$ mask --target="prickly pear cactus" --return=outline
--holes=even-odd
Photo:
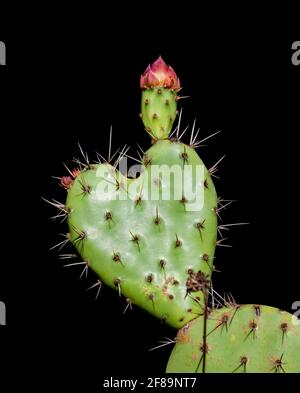
[[[210,278],[213,267],[214,252],[217,240],[217,197],[211,174],[206,168],[195,150],[196,144],[194,136],[189,146],[180,142],[179,127],[174,138],[170,138],[170,131],[176,115],[176,106],[180,84],[175,72],[160,58],[149,67],[141,78],[142,98],[142,119],[147,130],[152,138],[153,146],[142,156],[140,177],[133,179],[125,177],[109,162],[82,165],[79,170],[71,172],[72,177],[63,177],[60,182],[67,190],[67,199],[63,209],[67,216],[69,231],[67,238],[74,244],[84,263],[99,275],[99,286],[102,282],[113,288],[127,299],[128,304],[136,304],[174,327],[180,328],[203,312],[203,295],[201,289]]]
[[[180,141],[184,131],[180,135],[180,115],[176,130],[171,130],[177,114],[177,102],[179,98],[180,82],[175,71],[160,58],[146,69],[140,80],[140,86],[142,90],[141,115],[144,125],[152,140],[152,145],[140,158],[139,177],[126,177],[117,169],[117,165],[127,154],[123,151],[112,165],[110,145],[108,159],[91,164],[86,154],[81,151],[84,161],[76,161],[79,167],[60,179],[60,185],[67,190],[66,202],[62,204],[56,201],[50,202],[60,212],[54,217],[67,219],[69,231],[64,240],[53,247],[60,249],[69,242],[75,246],[82,260],[65,266],[84,265],[83,275],[90,268],[98,274],[99,280],[89,288],[98,288],[97,296],[104,282],[126,298],[127,308],[135,304],[176,328],[180,328],[176,338],[176,344],[168,363],[167,372],[236,372],[300,372],[300,325],[292,315],[267,306],[251,305],[240,306],[229,301],[223,309],[209,308],[209,297],[213,295],[211,280],[215,248],[217,244],[217,214],[225,205],[220,207],[212,179],[217,163],[208,171],[195,150],[199,145],[193,127],[189,145]],[[219,231],[241,223],[220,225]],[[61,254],[61,259],[71,259],[75,254]],[[173,341],[168,340],[163,346]]]
[[[234,305],[218,309],[209,313],[206,326],[204,317],[200,317],[190,322],[178,332],[175,345],[167,366],[167,372],[199,372],[216,372],[239,373],[247,372],[270,373],[300,372],[300,325],[291,314],[284,312],[272,307],[255,305]]]

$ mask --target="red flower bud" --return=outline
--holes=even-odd
[[[172,67],[167,65],[164,61],[160,56],[154,63],[148,66],[144,73],[141,77],[140,82],[140,87],[143,89],[157,87],[165,87],[177,91],[180,89],[180,81]]]
[[[63,176],[60,180],[60,182],[61,186],[67,190],[71,187],[73,183],[73,179],[69,176]]]
[[[80,175],[81,172],[79,168],[75,168],[72,172],[72,176],[75,178]]]

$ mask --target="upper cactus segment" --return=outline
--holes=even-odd
[[[172,67],[168,66],[160,56],[153,64],[149,65],[140,80],[140,86],[142,89],[141,117],[143,121],[145,128],[154,140],[164,139],[168,138],[177,114],[177,101],[179,98],[177,94],[180,89],[180,81]]]
[[[180,81],[172,67],[167,65],[160,55],[159,57],[153,64],[149,64],[143,75],[141,75],[140,81],[140,85],[141,89],[144,89],[156,87],[164,87],[173,90],[178,91],[180,88]]]

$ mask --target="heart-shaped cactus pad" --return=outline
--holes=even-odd
[[[209,172],[192,146],[166,139],[156,141],[148,151],[144,154],[139,176],[135,178],[127,178],[113,166],[108,163],[88,165],[78,173],[69,188],[65,208],[68,213],[69,239],[74,245],[87,265],[99,275],[99,280],[115,289],[131,303],[139,306],[176,328],[180,327],[203,313],[203,288],[209,280],[213,267],[214,254],[217,238],[217,195]]]

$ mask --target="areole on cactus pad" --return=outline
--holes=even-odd
[[[178,139],[168,139],[176,113],[177,94],[180,84],[175,72],[160,58],[149,67],[141,78],[142,98],[142,119],[147,130],[152,137],[154,144],[143,156],[140,176],[135,179],[126,178],[113,166],[107,162],[85,166],[79,171],[72,172],[70,177],[62,178],[61,183],[68,192],[65,208],[68,213],[69,239],[74,245],[85,263],[99,275],[99,280],[113,288],[126,297],[128,302],[139,306],[176,328],[180,327],[203,313],[203,294],[200,289],[211,276],[217,236],[217,195],[209,172],[192,146],[181,143]],[[196,199],[197,194],[202,196]]]

